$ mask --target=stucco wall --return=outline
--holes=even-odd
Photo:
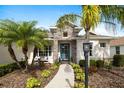
[[[110,49],[109,40],[90,40],[90,43],[91,41],[93,45],[92,48],[92,52],[93,56],[90,56],[90,59],[97,59],[110,58]],[[84,40],[77,40],[77,62],[79,62],[79,60],[84,59],[83,46],[83,44]],[[100,47],[100,43],[99,45],[100,41],[101,43],[105,42],[106,43],[106,47],[104,48]]]
[[[112,57],[116,54],[116,50],[115,46],[111,46],[110,51],[111,58],[114,58]],[[124,56],[124,45],[120,46],[120,54],[123,54]]]
[[[0,45],[0,64],[5,64],[14,62],[10,56],[9,51],[8,53],[8,48],[2,45]],[[18,47],[13,44],[13,46],[12,47],[15,53],[17,59],[20,61],[24,59],[24,56],[22,52],[21,48]],[[32,51],[33,47],[31,45],[28,50],[28,53],[27,54],[29,58],[30,54],[33,50]]]

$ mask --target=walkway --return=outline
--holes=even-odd
[[[52,80],[51,80],[45,88],[70,88],[74,86],[74,75],[72,67],[68,64],[62,64],[61,66],[60,64],[59,70]]]

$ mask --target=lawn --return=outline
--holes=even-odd
[[[41,88],[46,86],[49,82],[54,76],[57,72],[58,71],[58,67],[56,68],[55,64],[54,66],[50,64],[47,64],[47,63],[43,66],[45,67],[40,68],[37,66],[34,67],[30,72],[24,73],[19,70],[16,70],[12,72],[1,77],[0,78],[0,87],[2,88],[6,87],[4,88],[24,88],[26,87],[27,79],[32,78],[30,77],[34,77],[40,81],[41,85],[37,87],[41,87]],[[45,69],[46,70],[50,71],[49,77],[47,74],[48,73],[45,73]],[[47,78],[46,75],[48,76]],[[42,72],[42,76],[41,74]]]

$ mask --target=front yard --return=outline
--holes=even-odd
[[[89,75],[89,86],[93,88],[124,88],[124,68],[120,70],[120,69],[113,68],[113,69],[109,71],[104,69],[100,69],[95,73],[94,73],[91,75]]]
[[[30,87],[28,88],[33,87],[41,87],[41,88],[45,87],[54,76],[57,72],[58,71],[58,67],[60,66],[54,64],[54,65],[49,64],[45,64],[44,67],[41,68],[41,69],[36,66],[37,67],[35,67],[29,72],[24,73],[19,70],[16,70],[12,72],[1,77],[0,78],[0,87],[3,88],[21,88]],[[29,81],[27,80],[30,79]],[[32,80],[35,79],[37,80]],[[38,82],[36,81],[39,80]],[[39,86],[38,84],[39,82]],[[35,85],[36,84],[38,85]]]

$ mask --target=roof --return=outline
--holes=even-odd
[[[110,45],[113,46],[124,45],[124,37],[119,37],[117,38],[116,38],[110,41]]]

